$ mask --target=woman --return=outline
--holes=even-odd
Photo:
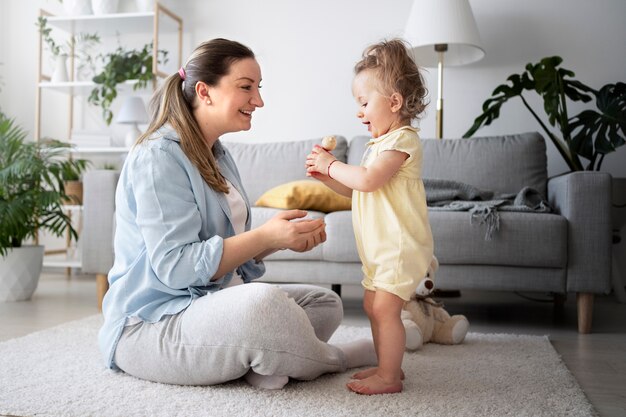
[[[115,263],[108,276],[110,287],[103,301],[104,324],[99,334],[99,344],[108,366],[151,381],[185,385],[211,385],[243,377],[254,386],[274,389],[284,387],[289,377],[308,380],[327,372],[343,372],[348,368],[375,364],[376,358],[372,341],[362,340],[338,347],[325,343],[340,324],[342,316],[341,300],[329,290],[307,285],[277,286],[250,282],[264,274],[263,257],[280,249],[307,251],[326,240],[323,220],[303,220],[306,212],[298,210],[284,211],[259,228],[250,231],[250,206],[233,160],[218,139],[224,133],[250,129],[253,112],[264,104],[260,94],[261,71],[252,51],[239,43],[216,38],[200,45],[177,74],[168,77],[152,99],[153,118],[146,132],[132,149],[122,170],[116,193]]]

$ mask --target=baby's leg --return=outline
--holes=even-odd
[[[402,372],[401,367],[405,344],[405,334],[400,315],[404,300],[393,294],[383,291],[376,291],[371,308],[371,322],[379,361],[375,373],[358,380],[348,383],[348,388],[355,392],[366,395],[398,392],[402,391]]]
[[[369,319],[373,338],[376,340],[376,333],[377,329],[372,324],[373,305],[376,292],[371,290],[366,289],[364,294],[363,301],[363,307]],[[352,379],[364,379],[376,373],[377,367],[373,367],[356,373],[352,375]],[[375,343],[376,355],[378,359],[377,347]]]

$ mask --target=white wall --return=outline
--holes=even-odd
[[[263,94],[266,106],[255,113],[252,131],[228,135],[227,140],[274,141],[313,138],[332,133],[352,137],[366,132],[354,116],[356,109],[350,90],[352,67],[365,46],[381,39],[401,35],[413,0],[378,1],[372,0],[318,0],[314,2],[291,0],[264,0],[215,1],[185,0],[170,3],[171,8],[185,18],[184,56],[200,41],[216,37],[236,39],[248,45],[256,52],[263,71]],[[564,67],[574,71],[578,79],[596,89],[609,82],[626,81],[626,27],[622,24],[626,11],[626,2],[622,0],[604,0],[593,2],[586,0],[470,0],[486,52],[483,60],[468,66],[446,69],[444,137],[461,137],[479,113],[481,104],[498,84],[503,83],[510,74],[521,72],[526,64],[551,55],[564,57]],[[0,107],[29,130],[33,130],[36,69],[36,17],[38,8],[59,9],[58,2],[51,0],[0,0],[0,59],[5,85],[0,97]],[[478,131],[480,135],[514,133],[541,129],[519,101],[506,104],[500,117],[493,125]],[[426,76],[432,95],[432,104],[421,123],[423,137],[434,137],[436,88],[436,69],[428,69]],[[626,146],[606,158],[603,170],[621,176],[626,176]],[[566,167],[552,145],[548,144],[550,174],[566,171]],[[581,106],[571,106],[570,111],[574,115]]]
[[[0,109],[2,108],[4,93],[3,95],[2,91],[5,87],[6,79],[5,72],[6,64],[4,64],[4,58],[7,54],[6,55],[7,43],[7,37],[2,29],[0,29]],[[0,0],[0,28],[5,28],[8,23],[8,13],[5,12],[6,6],[4,0]]]

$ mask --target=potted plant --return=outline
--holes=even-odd
[[[101,42],[100,37],[96,33],[92,34],[81,32],[69,38],[65,44],[59,43],[55,41],[51,34],[52,30],[47,24],[47,19],[39,15],[37,23],[38,28],[43,40],[47,47],[55,62],[52,82],[62,82],[68,80],[66,64],[67,59],[72,56],[77,60],[77,76],[80,78],[84,77],[90,72],[95,73],[95,63],[93,57],[93,48]]]
[[[83,159],[74,159],[72,160],[66,160],[61,163],[61,176],[63,180],[63,185],[65,193],[67,196],[66,203],[80,205],[82,204],[83,186],[81,179],[81,175],[89,165],[90,161]]]
[[[476,118],[471,128],[463,135],[470,138],[482,125],[488,125],[499,117],[500,107],[510,99],[519,97],[553,143],[571,171],[592,170],[600,170],[605,156],[624,145],[626,136],[626,84],[622,82],[605,85],[598,91],[574,79],[574,72],[560,67],[562,59],[557,56],[544,58],[537,64],[527,64],[524,73],[508,76],[509,84],[502,84],[493,91],[492,96],[483,103],[483,113]],[[612,207],[613,239],[618,244],[621,238],[620,231],[626,222],[626,210],[623,205],[626,194],[626,178],[613,178],[612,179]],[[541,96],[550,126],[558,128],[560,135],[552,131],[541,119],[522,94],[527,91],[534,92]],[[570,118],[566,100],[588,102],[595,98],[597,110],[587,109]],[[626,294],[623,283],[614,283],[614,289],[619,299],[626,300]],[[585,158],[588,162],[584,166],[580,157]],[[622,255],[613,254],[618,258]]]
[[[493,91],[492,96],[483,103],[483,113],[476,118],[473,125],[463,136],[470,137],[483,125],[488,125],[499,116],[501,106],[510,99],[519,97],[553,143],[571,171],[586,170],[599,170],[606,155],[613,152],[625,143],[626,131],[626,84],[621,82],[605,85],[598,91],[572,78],[575,74],[571,71],[560,67],[563,58],[554,56],[545,58],[536,64],[527,64],[524,73],[508,76],[509,84],[502,84]],[[557,128],[560,135],[552,131],[541,119],[522,94],[527,91],[534,92],[543,99],[544,107],[550,125]],[[596,110],[585,110],[570,118],[568,113],[567,100],[588,102],[595,98]],[[580,156],[588,161],[585,167],[581,161]]]
[[[103,113],[103,117],[108,126],[111,122],[113,117],[113,113],[110,109],[111,105],[117,96],[117,88],[118,84],[133,80],[137,81],[133,87],[133,91],[146,87],[148,83],[154,79],[153,68],[153,48],[152,43],[148,43],[141,50],[133,49],[127,50],[120,46],[114,51],[97,57],[104,62],[104,66],[101,72],[92,79],[98,86],[93,89],[88,99],[90,103],[102,107]],[[162,63],[167,63],[167,51],[163,50],[159,50],[157,55],[161,58],[157,62]]]
[[[64,8],[66,14],[71,16],[92,14],[91,1],[89,0],[59,0],[59,2],[63,4]]]
[[[2,221],[0,225],[0,301],[14,301],[30,299],[37,285],[43,262],[44,248],[39,245],[24,245],[25,240],[36,238],[38,230],[46,230],[59,237],[69,231],[70,238],[77,239],[77,234],[71,224],[71,219],[63,212],[63,205],[67,198],[63,184],[62,171],[64,164],[74,165],[74,170],[80,170],[81,166],[74,161],[67,161],[65,156],[70,145],[59,141],[41,142],[26,142],[26,133],[10,119],[0,112],[0,217]]]

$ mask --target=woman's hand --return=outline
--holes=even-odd
[[[302,218],[306,216],[307,212],[302,210],[288,210],[279,213],[259,228],[264,231],[263,232],[267,240],[268,246],[273,249],[290,249],[297,252],[304,252],[312,249],[326,240],[325,224],[322,219],[317,219],[311,220]]]
[[[309,176],[324,182],[330,179],[328,175],[328,167],[336,159],[334,156],[319,145],[315,145],[309,155],[307,155],[305,166],[307,170],[307,176]]]
[[[211,279],[214,280],[233,270],[248,260],[254,259],[258,262],[264,257],[281,249],[289,249],[299,252],[304,252],[312,249],[326,240],[325,224],[322,219],[310,220],[303,220],[308,212],[301,210],[288,210],[279,213],[261,226],[252,230],[224,239],[223,254],[218,268]]]

